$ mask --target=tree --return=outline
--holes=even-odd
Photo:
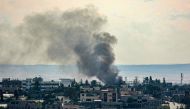
[[[85,82],[85,85],[89,85],[89,83],[87,79]]]
[[[83,85],[83,80],[81,78],[80,83],[80,85]]]
[[[92,80],[91,82],[91,86],[93,86],[93,87],[97,85],[97,81],[96,80]]]
[[[160,87],[157,85],[151,84],[149,84],[145,86],[144,91],[145,94],[150,94],[154,96],[152,97],[160,98],[162,93],[162,91],[161,87]]]
[[[14,95],[16,99],[17,101],[18,99],[18,95],[19,97],[18,92],[17,90],[14,91]]]
[[[153,82],[152,77],[151,75],[149,78],[149,82],[152,83]]]
[[[135,87],[138,86],[139,82],[138,77],[136,76],[133,82],[133,83]]]
[[[155,82],[156,84],[160,84],[160,80],[158,79],[156,79]]]
[[[149,82],[149,78],[147,77],[145,77],[143,81],[143,83],[148,84]]]
[[[76,83],[75,79],[74,79],[71,84],[71,87],[73,87],[77,84]]]
[[[66,87],[64,90],[64,96],[68,97],[74,102],[78,102],[79,97],[80,93],[80,90],[74,87],[75,88],[71,87]]]
[[[40,77],[35,77],[34,79],[33,77],[34,84],[34,88],[33,86],[34,90],[39,91],[41,87],[40,88],[40,83],[44,80]]]

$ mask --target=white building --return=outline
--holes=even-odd
[[[45,81],[40,84],[41,86],[41,90],[53,90],[59,87],[59,82],[57,81],[52,81],[54,80],[50,81]]]

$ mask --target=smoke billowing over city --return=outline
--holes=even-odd
[[[190,21],[190,0],[108,0],[0,0],[0,109],[190,109],[190,39],[189,35]]]
[[[26,16],[22,24],[21,24],[16,27],[11,26],[11,24],[7,24],[1,25],[0,39],[1,45],[0,47],[1,51],[1,57],[0,63],[7,64],[24,64],[37,63],[52,62],[58,64],[69,64],[76,63],[79,69],[79,72],[91,77],[95,76],[100,80],[105,83],[113,83],[117,79],[118,69],[113,64],[115,59],[113,51],[113,47],[117,40],[114,36],[107,32],[103,32],[102,29],[106,22],[106,16],[100,15],[94,7],[89,6],[88,8],[68,10],[64,12],[57,11],[53,11],[44,13],[39,13]],[[10,44],[11,47],[7,48],[6,44]],[[6,39],[11,37],[11,40]],[[11,42],[15,42],[16,40],[16,44]]]

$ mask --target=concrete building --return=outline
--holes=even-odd
[[[40,84],[41,86],[41,90],[44,91],[50,91],[55,89],[59,87],[59,82],[55,81],[44,81]]]
[[[111,89],[107,88],[109,89],[101,90],[101,100],[104,102],[117,102],[118,100],[118,94],[116,89],[109,88]]]
[[[50,81],[42,81],[44,80],[40,81],[40,83],[39,83],[41,91],[45,91],[46,90],[47,91],[54,90],[54,89],[59,87],[60,85],[59,81],[52,81],[54,80]],[[22,89],[25,90],[29,90],[31,88],[35,87],[35,85],[34,87],[35,83],[34,79],[28,78],[26,80],[22,80]]]
[[[84,93],[80,93],[80,101],[83,102],[93,102],[95,100],[99,100],[100,98],[100,97],[97,93],[89,92],[90,93],[86,92],[82,92]]]
[[[80,101],[83,102],[93,102],[95,100],[100,100],[100,97],[99,90],[97,90],[89,86],[81,86],[80,89]]]

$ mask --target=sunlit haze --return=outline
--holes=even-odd
[[[64,11],[77,8],[82,8],[90,6],[94,6],[101,15],[106,16],[107,22],[104,26],[103,30],[108,32],[117,37],[118,41],[114,48],[116,58],[115,63],[118,64],[173,64],[190,63],[190,49],[189,51],[190,43],[190,30],[189,32],[190,24],[190,0],[125,0],[0,0],[0,25],[8,25],[10,24],[15,26],[23,23],[25,16],[32,15],[36,13],[43,13],[49,11]],[[2,46],[8,50],[16,45],[17,45],[17,39],[6,36],[6,39],[1,39],[5,44],[1,43],[0,46]],[[45,62],[32,61],[24,64],[57,64],[51,61]],[[0,58],[4,58],[5,53],[0,53]],[[17,63],[22,64],[22,61]],[[33,59],[35,61],[35,55]]]

